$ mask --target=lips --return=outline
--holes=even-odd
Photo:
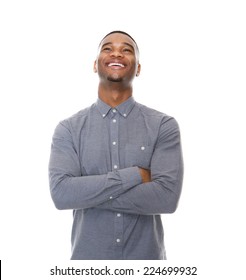
[[[123,68],[126,66],[124,64],[116,62],[111,62],[106,65],[109,67],[116,68],[120,68],[118,69]]]

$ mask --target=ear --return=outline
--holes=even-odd
[[[97,61],[94,61],[93,71],[96,73],[97,73]]]
[[[138,77],[140,74],[141,70],[141,66],[142,65],[138,64],[136,76]]]

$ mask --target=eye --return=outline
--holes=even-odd
[[[124,47],[123,52],[128,53],[132,53],[132,50],[129,48],[125,48]]]
[[[102,50],[102,51],[109,52],[111,51],[111,48],[109,47],[104,47]]]

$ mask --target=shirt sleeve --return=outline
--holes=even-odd
[[[183,177],[183,161],[180,136],[180,132],[178,124],[175,119],[172,118],[167,121],[163,121],[161,125],[159,135],[156,146],[154,150],[151,162],[151,173],[152,181],[148,183],[142,183],[122,194],[118,197],[109,202],[107,202],[99,206],[101,208],[122,212],[135,214],[150,215],[165,213],[172,213],[176,210],[181,193]]]
[[[72,136],[68,128],[63,122],[57,126],[52,140],[51,152],[49,164],[49,179],[51,196],[57,209],[83,209],[97,206],[107,201],[112,200],[136,185],[141,184],[141,177],[137,167],[131,167],[116,171],[109,172],[108,174],[88,176],[82,176],[80,166],[79,157],[73,142]]]

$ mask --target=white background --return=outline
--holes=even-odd
[[[1,1],[0,8],[0,74],[1,98],[0,107],[1,127],[0,148],[1,174],[0,213],[1,217],[0,244],[0,258],[2,262],[4,279],[48,279],[48,269],[60,263],[70,264],[70,236],[72,221],[72,211],[57,211],[50,198],[48,182],[48,166],[51,138],[55,127],[59,121],[90,105],[96,100],[98,79],[92,70],[98,44],[104,35],[113,30],[119,29],[130,33],[139,45],[142,70],[134,85],[134,97],[139,102],[173,116],[178,120],[181,129],[185,167],[183,190],[177,213],[163,216],[168,263],[197,266],[200,270],[199,279],[214,279],[228,276],[243,280],[246,248],[245,212],[245,171],[246,143],[245,122],[246,64],[246,12],[244,1],[195,1],[190,0],[164,1],[95,1],[68,1],[56,0],[24,1]]]

